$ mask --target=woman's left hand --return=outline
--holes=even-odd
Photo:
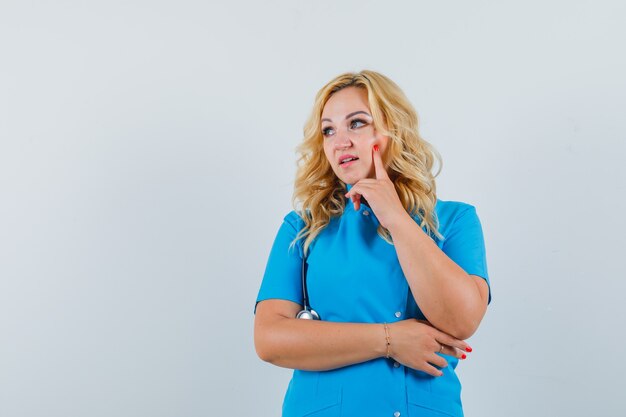
[[[366,199],[381,225],[388,229],[393,225],[401,221],[404,217],[408,215],[399,198],[394,186],[387,173],[383,163],[381,153],[377,144],[373,146],[372,153],[375,171],[375,179],[365,178],[357,181],[345,195],[352,200],[356,210],[358,211],[360,207],[360,197],[362,196]]]

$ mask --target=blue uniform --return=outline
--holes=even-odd
[[[371,323],[390,323],[410,318],[425,319],[410,290],[393,246],[384,241],[377,233],[378,220],[371,209],[364,203],[357,212],[349,200],[342,215],[332,219],[309,247],[307,278],[310,305],[325,321]],[[441,353],[449,365],[442,369],[443,376],[437,377],[402,365],[384,357],[327,371],[294,370],[283,403],[283,417],[336,417],[343,416],[374,417],[463,416],[460,394],[461,386],[455,371],[459,359]],[[481,276],[489,283],[482,227],[474,206],[463,202],[437,200],[435,208],[439,221],[439,231],[445,239],[435,241],[446,254],[469,274]],[[301,271],[302,247],[298,244],[289,251],[288,246],[305,223],[294,210],[286,215],[273,244],[256,302],[267,299],[285,299],[302,305]]]

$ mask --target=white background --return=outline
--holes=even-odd
[[[262,362],[255,354],[253,342],[253,307],[270,248],[283,217],[290,209],[297,146],[316,91],[331,78],[345,71],[374,69],[390,77],[402,87],[419,112],[422,135],[443,154],[443,172],[438,178],[438,198],[475,204],[484,229],[494,299],[478,332],[469,341],[475,350],[459,367],[466,416],[623,416],[624,332],[626,326],[624,269],[626,189],[624,115],[626,96],[624,43],[626,7],[622,1],[424,2],[325,1],[221,2],[193,1],[1,1],[0,6],[0,413],[3,417],[136,416],[278,416],[291,371]]]

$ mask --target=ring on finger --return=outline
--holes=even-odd
[[[444,348],[444,346],[442,343],[439,351],[439,353],[442,353]]]

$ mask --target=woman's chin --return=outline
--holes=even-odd
[[[343,178],[341,177],[339,177],[341,181],[348,185],[352,185],[351,186],[358,182],[360,178],[356,178],[351,176],[349,177],[344,176]]]
[[[346,184],[353,185],[363,178],[366,178],[366,176],[351,173],[346,175],[346,173],[341,173],[343,174],[337,176],[340,180]]]

